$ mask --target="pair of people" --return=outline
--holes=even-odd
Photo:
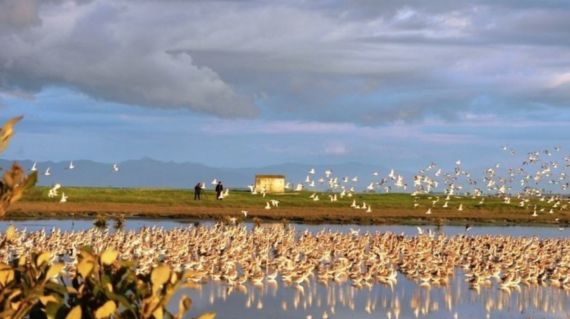
[[[195,185],[194,190],[194,200],[200,200],[202,191],[205,187],[205,184],[202,182],[200,182]],[[215,188],[216,194],[216,199],[221,200],[223,199],[222,193],[224,189],[221,181],[219,181]]]

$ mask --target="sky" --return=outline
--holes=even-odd
[[[5,158],[60,161],[78,159],[112,162],[149,157],[164,161],[195,162],[222,167],[251,167],[293,162],[321,164],[355,162],[416,169],[432,161],[450,166],[457,160],[474,167],[484,166],[504,159],[504,144],[522,153],[558,147],[570,154],[567,131],[570,121],[570,2],[563,0],[540,1],[520,0],[433,0],[429,1],[377,0],[345,1],[326,0],[250,1],[115,0],[0,0],[0,120],[24,114]]]

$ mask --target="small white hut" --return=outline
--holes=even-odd
[[[259,192],[265,191],[267,193],[281,193],[285,192],[285,175],[255,175],[255,189]]]

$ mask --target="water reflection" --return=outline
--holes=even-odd
[[[230,287],[220,283],[206,283],[198,289],[187,291],[192,297],[194,302],[194,313],[216,310],[219,318],[384,318],[392,319],[411,318],[565,318],[570,309],[568,304],[569,296],[566,291],[549,287],[535,287],[523,286],[518,290],[506,291],[493,287],[477,291],[469,288],[459,270],[447,286],[441,287],[423,288],[402,276],[398,276],[398,284],[390,286],[376,285],[369,288],[356,288],[348,284],[333,284],[323,285],[313,279],[301,290],[292,285],[265,284],[256,286],[249,284],[238,287]]]

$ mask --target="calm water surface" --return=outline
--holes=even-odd
[[[278,285],[266,284],[259,288],[250,284],[238,289],[214,282],[206,283],[199,288],[185,291],[193,300],[193,307],[188,318],[207,311],[215,311],[218,318],[313,318],[385,318],[389,319],[410,318],[570,318],[570,295],[563,290],[550,287],[531,287],[521,286],[521,290],[502,291],[496,285],[476,291],[468,288],[461,270],[457,270],[455,275],[447,287],[421,287],[398,273],[398,283],[392,287],[383,285],[375,285],[371,288],[356,288],[348,284],[331,284],[325,286],[314,281],[304,285],[302,291],[294,286],[284,286],[280,280]],[[535,236],[542,238],[565,238],[570,236],[570,230],[556,227],[510,226],[474,226],[468,231],[462,226],[421,226],[423,232],[429,231],[451,235],[461,234],[482,235]],[[55,227],[65,231],[84,230],[93,227],[93,220],[35,220],[31,221],[0,221],[0,231],[4,231],[8,225],[13,224],[18,228],[33,231],[44,229],[48,231]],[[416,226],[400,225],[360,226],[354,225],[294,225],[297,230],[315,232],[325,229],[341,232],[360,231],[360,233],[371,232],[391,232],[414,236],[419,232]],[[133,219],[125,221],[125,230],[134,230],[144,227],[158,226],[167,229],[178,227],[192,227],[195,221]],[[200,225],[212,225],[211,221],[201,221]]]
[[[564,238],[570,236],[570,228],[562,228],[551,226],[490,226],[484,225],[471,227],[467,232],[464,226],[439,226],[387,225],[347,225],[325,224],[314,225],[298,224],[293,224],[298,231],[305,231],[316,232],[326,229],[338,232],[349,232],[352,230],[360,230],[360,233],[373,232],[390,232],[407,235],[418,235],[418,226],[425,232],[431,231],[435,233],[439,233],[451,236],[459,234],[480,235],[504,235],[520,237],[529,236],[537,236],[543,238]],[[52,219],[47,219],[43,220],[30,220],[0,221],[0,231],[4,231],[11,223],[19,229],[25,228],[29,231],[34,231],[44,229],[48,231],[53,228],[58,228],[64,231],[79,231],[88,229],[93,227],[93,220],[76,220],[66,219],[62,220]],[[165,229],[169,229],[179,227],[186,227],[198,223],[205,226],[212,225],[214,221],[179,220],[167,219],[129,219],[125,221],[124,230],[136,230],[142,227],[161,227]],[[114,223],[115,222],[111,221],[109,223],[111,230]],[[253,223],[248,223],[251,228]]]

